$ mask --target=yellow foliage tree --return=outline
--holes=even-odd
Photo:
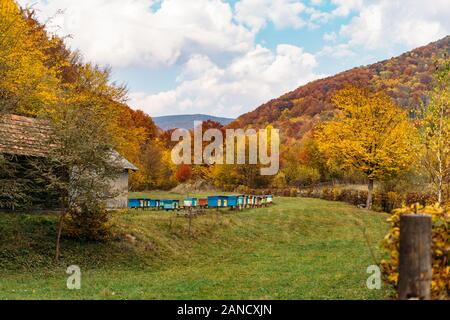
[[[77,76],[73,82],[64,84],[64,95],[60,95],[66,100],[70,100],[66,103],[81,105],[95,109],[95,115],[103,119],[112,138],[112,143],[117,151],[127,159],[142,169],[142,165],[140,161],[141,146],[145,143],[149,134],[145,128],[136,126],[132,118],[130,108],[125,104],[127,93],[126,88],[110,82],[110,69],[88,63],[86,64],[78,65],[76,69]],[[136,185],[136,180],[143,179],[142,175],[142,171],[131,175],[132,185]]]
[[[59,81],[57,77],[55,68],[50,68],[46,65],[47,59],[46,52],[52,45],[51,41],[42,42],[42,39],[46,39],[45,30],[27,20],[29,12],[21,10],[14,0],[0,0],[0,111],[36,115],[43,107],[56,103],[57,99]]]
[[[141,148],[152,135],[143,123],[136,123],[131,110],[126,104],[127,98],[127,92],[126,88],[111,81],[111,70],[91,63],[84,63],[79,53],[71,51],[65,47],[64,40],[55,36],[51,36],[46,32],[45,25],[41,24],[35,19],[33,10],[21,9],[15,0],[0,0],[0,113],[11,113],[32,116],[52,117],[60,105],[76,105],[82,108],[95,108],[95,115],[104,120],[112,137],[115,149],[133,163],[142,168],[140,158]],[[140,174],[132,175],[132,178]]]
[[[364,174],[368,180],[368,194],[366,206],[369,210],[372,206],[372,197],[374,181],[388,179],[408,169],[417,157],[415,151],[417,135],[415,129],[409,122],[405,111],[393,103],[389,97],[382,93],[374,93],[367,90],[354,87],[348,87],[334,94],[333,101],[337,108],[334,119],[327,122],[318,128],[316,135],[319,150],[326,156],[328,164],[346,169],[353,169]]]
[[[438,68],[438,72],[435,76],[435,85],[429,94],[428,101],[422,105],[419,115],[420,133],[420,137],[425,150],[423,160],[424,166],[431,178],[436,194],[438,202],[442,205],[445,199],[443,190],[445,182],[450,178],[450,82],[450,59],[446,58]]]

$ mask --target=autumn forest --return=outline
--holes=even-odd
[[[47,146],[61,146],[45,160],[16,161],[18,157],[0,153],[0,210],[26,210],[51,198],[48,194],[57,194],[55,206],[64,210],[57,223],[56,259],[61,255],[60,241],[63,236],[99,241],[109,238],[106,223],[110,220],[100,200],[109,196],[106,191],[107,180],[121,172],[110,161],[110,150],[115,150],[138,169],[129,172],[129,191],[135,193],[180,191],[185,197],[191,193],[217,191],[241,194],[269,194],[287,199],[301,197],[344,202],[358,208],[382,212],[393,212],[390,232],[382,244],[391,253],[398,249],[398,218],[406,208],[429,212],[440,221],[450,222],[443,210],[450,202],[450,36],[385,61],[359,67],[322,79],[311,82],[262,105],[225,126],[213,121],[203,122],[203,130],[219,129],[224,135],[227,129],[258,129],[275,128],[280,130],[280,169],[276,175],[260,175],[260,164],[173,164],[171,152],[177,142],[172,141],[173,130],[159,129],[148,114],[130,106],[127,84],[112,82],[113,69],[86,60],[81,51],[69,49],[64,38],[48,32],[46,25],[39,21],[34,10],[22,8],[13,0],[0,0],[0,117],[12,114],[31,118],[46,124],[50,123],[53,131]],[[448,229],[436,227],[433,240],[435,244],[434,263],[435,278],[432,288],[434,297],[448,297],[450,274],[448,264]],[[381,262],[386,282],[394,287],[398,284],[398,261],[394,252],[390,260]],[[92,173],[104,180],[104,184],[92,185]],[[78,172],[81,178],[77,181],[66,172]],[[75,197],[70,190],[75,183],[80,191]]]

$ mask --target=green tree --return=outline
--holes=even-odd
[[[102,112],[98,112],[104,107],[89,101],[80,101],[78,96],[74,98],[68,96],[63,104],[57,107],[47,116],[52,128],[52,134],[48,141],[50,148],[46,162],[36,161],[36,168],[48,181],[48,189],[57,192],[62,209],[59,221],[56,243],[56,256],[58,260],[60,253],[60,243],[65,217],[70,214],[71,220],[77,220],[92,221],[92,215],[98,215],[98,219],[104,219],[104,210],[98,210],[103,208],[105,200],[116,197],[116,192],[111,187],[111,182],[121,170],[120,160],[114,150],[113,138],[110,132]],[[99,231],[94,229],[93,233]]]

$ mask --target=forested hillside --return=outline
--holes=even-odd
[[[231,127],[264,126],[270,123],[281,130],[283,141],[300,138],[319,121],[329,117],[334,107],[331,102],[331,98],[336,91],[350,84],[360,87],[368,87],[376,91],[383,91],[393,98],[401,106],[408,109],[414,109],[426,96],[426,92],[432,87],[432,78],[435,71],[435,59],[450,50],[450,35],[438,41],[388,60],[382,61],[368,66],[355,68],[330,77],[312,82],[280,97],[264,104],[253,111],[243,115],[230,125]]]

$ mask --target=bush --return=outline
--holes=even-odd
[[[430,205],[436,202],[436,197],[432,194],[425,192],[421,193],[413,192],[403,194],[391,191],[389,192],[374,192],[373,197],[373,210],[377,211],[390,212],[394,209],[402,207],[404,205],[411,205],[415,203],[418,203],[424,206],[426,205]],[[299,190],[299,195],[303,197],[318,198],[331,201],[338,201],[348,203],[356,206],[365,205],[368,192],[365,190],[361,190],[341,188],[332,186],[326,186],[322,188],[308,188]]]
[[[292,197],[297,197],[298,195],[298,189],[296,188],[291,188],[289,192],[289,196]]]
[[[83,206],[76,210],[73,210],[69,213],[64,227],[65,235],[72,238],[89,241],[103,241],[108,240],[111,234],[111,226],[109,222],[109,214],[105,208],[105,206],[100,204],[93,206]]]
[[[250,188],[247,186],[243,185],[239,185],[235,190],[237,193],[242,194],[250,194]]]
[[[274,178],[271,184],[272,187],[276,188],[280,188],[280,189],[286,186],[287,185],[286,181],[286,177],[284,173],[281,170]]]
[[[432,205],[432,204],[437,202],[437,198],[434,195],[427,193],[410,192],[406,194],[406,198],[405,201],[407,205],[412,205],[416,203],[418,203],[423,206]]]
[[[363,191],[350,189],[344,189],[333,187],[325,187],[320,189],[307,188],[300,191],[300,196],[307,197],[318,198],[331,201],[339,201],[348,203],[357,206],[365,203],[367,198],[367,191]]]
[[[365,205],[367,200],[368,192],[365,190],[350,189],[332,186],[326,186],[322,188],[317,188],[309,187],[298,190],[295,188],[282,188],[272,189],[269,193],[279,196],[292,197],[298,196],[312,198],[318,198],[331,201],[338,201],[347,203],[356,206]],[[384,191],[380,192],[374,192],[373,197],[373,210],[377,211],[390,212],[405,205],[411,205],[418,203],[423,206],[430,205],[436,202],[436,199],[435,195],[425,192],[419,193],[417,192],[401,193],[390,191],[389,192]],[[256,190],[251,190],[256,194]]]
[[[192,170],[191,166],[185,164],[181,164],[177,169],[175,175],[177,181],[181,183],[183,183],[191,179],[192,175]]]
[[[301,165],[297,165],[285,169],[282,176],[284,180],[288,185],[293,186],[308,186],[316,184],[320,179],[320,173],[317,169]],[[280,179],[281,174],[278,178]]]
[[[390,224],[390,230],[383,240],[383,246],[388,252],[390,256],[390,260],[383,260],[381,263],[384,280],[387,284],[392,286],[397,290],[399,275],[398,273],[399,259],[400,216],[404,214],[410,214],[411,212],[432,215],[432,246],[433,264],[432,268],[433,272],[432,285],[431,291],[433,299],[445,299],[450,297],[450,238],[449,234],[450,230],[450,210],[437,206],[439,205],[425,207],[416,205],[411,207],[404,207],[400,209],[394,210],[392,216],[387,220]]]

